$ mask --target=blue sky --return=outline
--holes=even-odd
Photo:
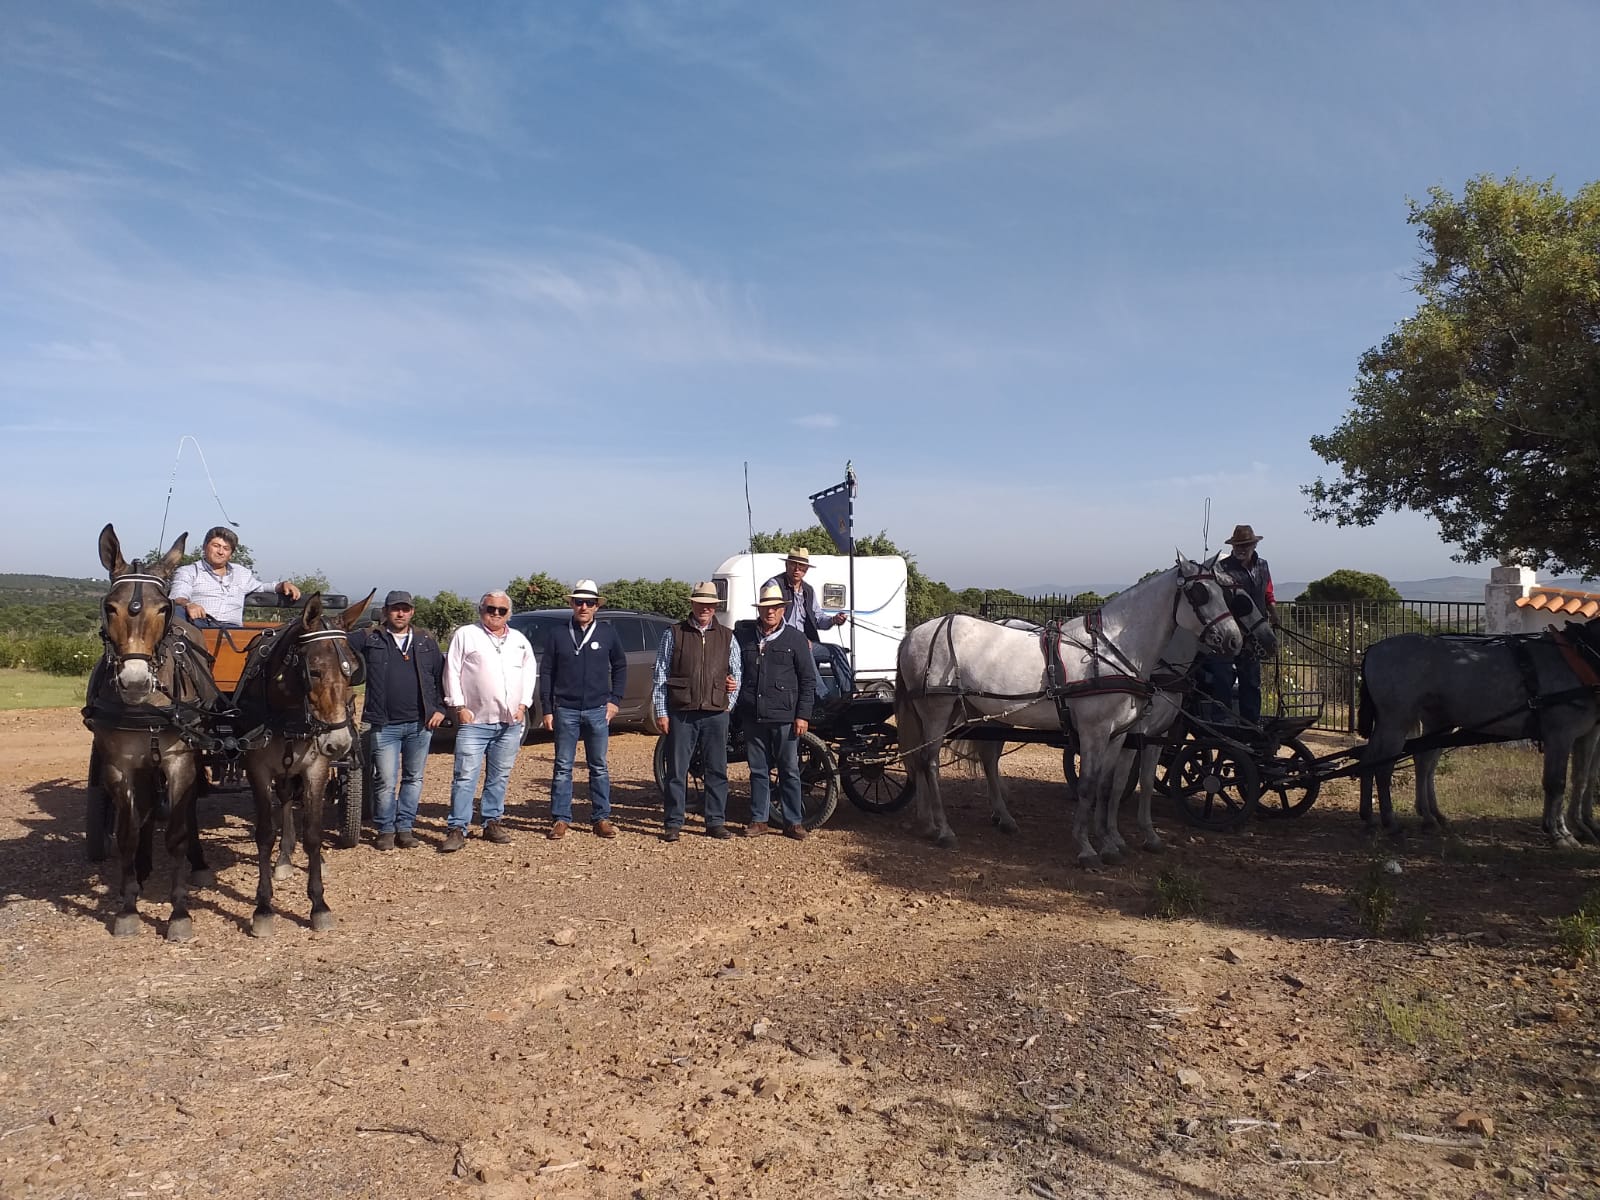
[[[1600,8],[1587,4],[816,3],[782,4],[0,3],[0,507],[0,570],[100,574],[94,540],[107,519],[137,548],[155,543],[180,437],[199,438],[225,505],[267,573],[323,569],[338,587],[479,590],[519,574],[699,577],[745,542],[742,462],[750,462],[756,528],[809,524],[807,497],[857,465],[859,529],[884,530],[952,585],[1124,582],[1199,547],[1205,497],[1213,498],[1212,546],[1240,520],[1256,525],[1279,579],[1304,580],[1347,566],[1405,579],[1461,572],[1427,520],[1404,514],[1362,531],[1313,524],[1297,488],[1326,469],[1306,446],[1345,412],[1358,358],[1416,306],[1407,278],[1419,253],[1405,200],[1483,172],[1551,177],[1568,191],[1593,178]],[[179,460],[167,537],[221,520],[192,447]]]

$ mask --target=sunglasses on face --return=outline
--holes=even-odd
[[[492,615],[503,616],[508,615],[509,611],[508,607],[494,606],[483,606],[480,611],[485,615]]]
[[[571,600],[572,607],[579,608],[595,607],[598,603],[597,599],[585,599],[575,598]]]

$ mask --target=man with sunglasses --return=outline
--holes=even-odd
[[[615,838],[616,830],[610,819],[609,777],[607,759],[609,724],[618,711],[624,694],[627,666],[624,648],[611,623],[595,619],[600,598],[595,581],[581,578],[568,596],[573,615],[569,625],[552,630],[545,645],[544,666],[539,682],[543,728],[555,733],[554,765],[551,786],[551,826],[546,836],[553,841],[563,838],[572,823],[573,774],[578,740],[582,737],[589,778],[592,829],[600,838]]]
[[[444,685],[446,705],[454,709],[458,724],[447,836],[439,850],[449,854],[465,847],[478,780],[488,762],[481,801],[482,837],[492,844],[507,844],[512,840],[501,825],[508,781],[525,735],[524,718],[537,686],[537,660],[524,635],[508,626],[511,604],[505,591],[486,593],[479,602],[480,622],[459,628],[453,636],[446,657]]]

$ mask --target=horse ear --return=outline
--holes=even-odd
[[[321,618],[323,610],[322,603],[322,593],[318,590],[305,599],[302,608],[302,624],[309,629]]]
[[[107,523],[99,535],[98,545],[100,560],[113,579],[128,570],[128,566],[120,549],[120,542],[112,523]]]
[[[160,561],[159,570],[169,578],[179,564],[183,555],[188,535],[186,531],[179,535],[169,550]]]
[[[338,624],[347,631],[351,631],[361,619],[376,595],[376,587],[367,595],[367,597],[346,609],[338,619]]]

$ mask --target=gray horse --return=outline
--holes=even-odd
[[[1072,726],[1082,763],[1083,793],[1089,801],[1078,806],[1072,827],[1081,866],[1117,859],[1127,849],[1116,829],[1112,793],[1123,735],[1138,722],[1150,690],[1147,682],[1176,628],[1187,628],[1209,652],[1232,655],[1241,649],[1242,635],[1211,562],[1203,565],[1179,558],[1177,565],[1118,594],[1091,618],[1079,618],[1063,625],[1059,654]],[[938,784],[939,753],[946,738],[968,721],[986,721],[1027,729],[1060,730],[1062,721],[1038,635],[967,616],[947,616],[923,623],[909,633],[900,646],[896,684],[896,722],[903,756],[916,789],[917,810],[924,831],[942,846],[955,846],[955,836],[946,819]],[[982,755],[994,822],[1009,833],[1017,828],[1005,802],[995,752]]]
[[[1396,831],[1391,795],[1392,772],[1414,730],[1443,739],[1458,732],[1461,742],[1532,739],[1543,742],[1544,831],[1558,847],[1571,848],[1580,840],[1600,841],[1588,780],[1600,733],[1600,706],[1594,686],[1582,679],[1552,635],[1467,636],[1404,634],[1377,642],[1364,654],[1358,729],[1368,740],[1362,756],[1360,819],[1371,826],[1374,783],[1384,828]],[[1437,802],[1433,777],[1444,747],[1438,744],[1415,752],[1416,808],[1425,830],[1448,828]],[[1592,653],[1600,649],[1600,628],[1570,622],[1562,637]],[[1561,806],[1570,759],[1572,766],[1571,804],[1566,813]]]

